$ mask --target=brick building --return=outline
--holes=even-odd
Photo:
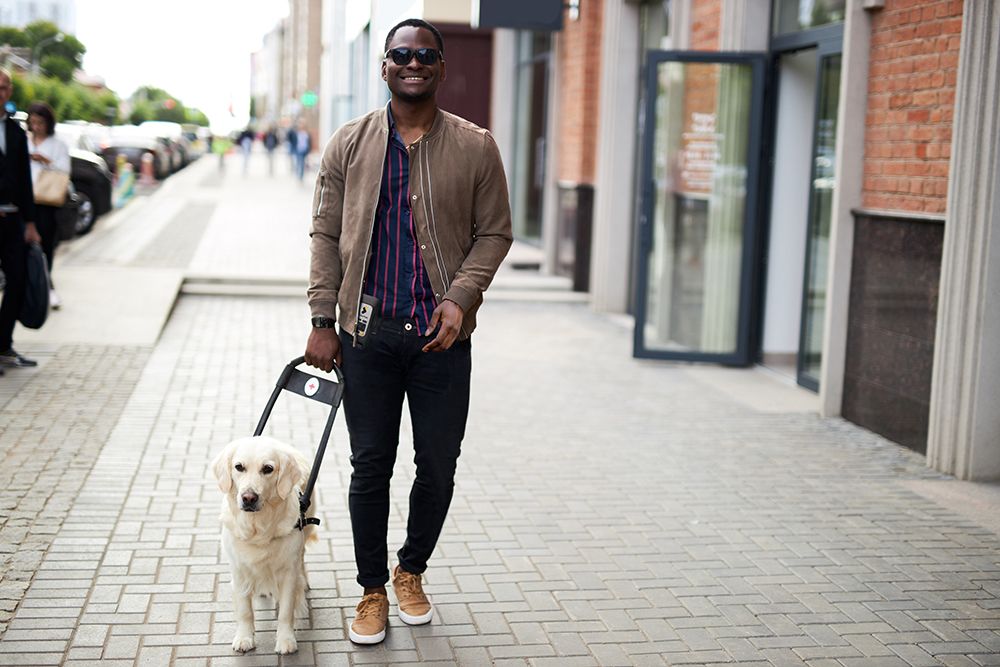
[[[998,45],[1000,7],[982,0],[674,0],[663,1],[589,0],[569,3],[559,25],[535,31],[497,29],[494,57],[514,67],[494,69],[494,131],[507,159],[518,236],[542,249],[544,270],[570,276],[598,310],[635,314],[635,354],[656,358],[741,365],[763,364],[819,393],[824,415],[841,415],[927,455],[931,465],[964,478],[1000,479],[1000,420],[989,405],[1000,389],[1000,360],[987,341],[999,332],[997,245],[989,223],[998,221]]]

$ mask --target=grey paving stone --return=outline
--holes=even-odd
[[[344,636],[357,597],[345,500],[349,480],[345,425],[338,423],[320,482],[323,537],[310,552],[310,616],[300,624],[301,654],[287,664],[366,664],[434,662],[445,664],[812,664],[988,664],[1000,626],[1000,569],[995,562],[998,539],[905,490],[898,481],[934,477],[916,456],[843,422],[799,414],[761,413],[690,378],[683,367],[631,360],[626,330],[579,307],[502,302],[487,304],[475,343],[474,403],[450,516],[427,577],[438,611],[434,624],[418,629],[393,626],[381,649],[354,648]],[[256,654],[232,656],[228,571],[218,546],[218,492],[205,474],[211,457],[227,440],[250,430],[282,363],[302,348],[301,302],[290,298],[184,297],[154,350],[137,350],[132,387],[116,396],[98,451],[80,475],[79,488],[55,534],[34,535],[18,524],[29,504],[10,512],[12,536],[51,545],[27,560],[26,587],[11,586],[13,632],[75,631],[67,657],[85,662],[100,647],[104,658],[137,664],[171,656],[177,665],[273,664],[274,606],[260,609]],[[321,406],[290,399],[268,426],[274,434],[311,451],[325,416]],[[390,542],[400,543],[412,473],[406,427],[393,481]],[[509,348],[531,320],[557,333],[527,350]],[[30,626],[32,619],[60,619],[51,627]],[[26,422],[18,421],[26,442],[36,446]],[[12,635],[0,648],[36,635]],[[595,360],[584,349],[603,349]],[[498,396],[506,409],[490,409]]]

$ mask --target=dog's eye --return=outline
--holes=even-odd
[[[274,467],[271,465],[264,465],[262,469],[262,473],[266,475],[270,474],[274,471]]]
[[[243,464],[239,463],[235,464],[235,469],[239,472],[244,472],[245,468]]]

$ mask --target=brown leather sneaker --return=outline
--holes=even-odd
[[[364,596],[356,609],[357,613],[349,631],[349,637],[352,642],[359,644],[376,644],[382,642],[385,638],[389,607],[388,599],[383,593],[371,593]]]
[[[409,625],[419,625],[429,623],[433,616],[433,607],[422,590],[421,576],[404,571],[398,564],[393,572],[392,585],[397,598],[399,619]]]

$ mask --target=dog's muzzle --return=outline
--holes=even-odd
[[[255,512],[259,510],[259,495],[252,491],[246,491],[240,495],[240,508],[244,511]]]

